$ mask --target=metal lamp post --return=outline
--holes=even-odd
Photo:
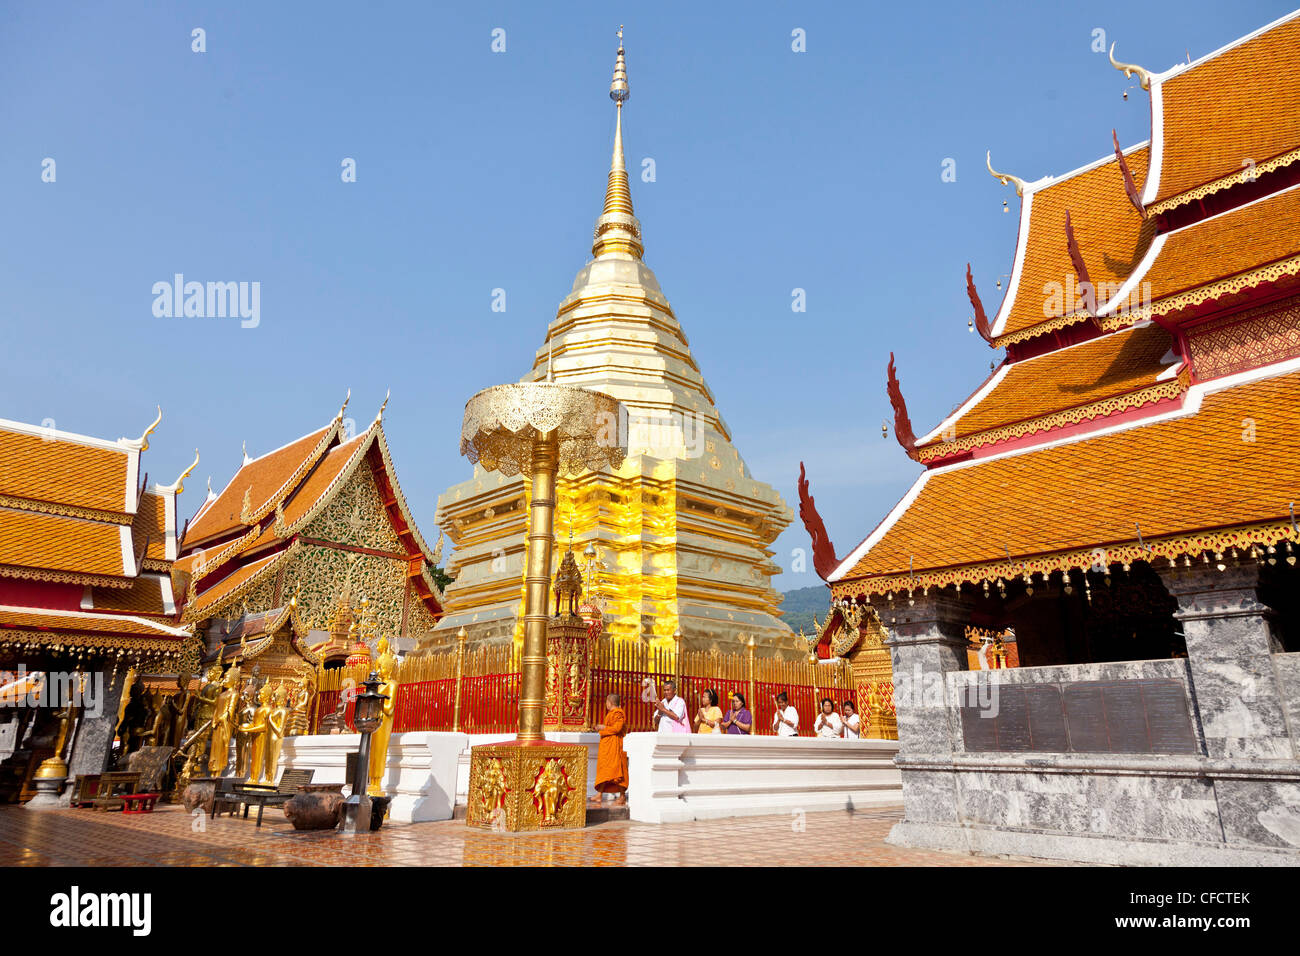
[[[383,703],[388,699],[387,695],[377,693],[377,688],[383,683],[376,672],[372,672],[364,683],[365,691],[356,696],[353,723],[360,735],[360,741],[353,777],[351,795],[344,801],[342,820],[340,826],[343,832],[352,834],[369,832],[372,812],[372,800],[367,791],[371,736],[381,723]]]

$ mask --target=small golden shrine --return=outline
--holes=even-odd
[[[222,637],[219,646],[204,659],[204,664],[238,665],[246,677],[256,675],[259,679],[294,680],[305,678],[313,681],[320,659],[305,643],[309,630],[298,612],[297,602],[294,598],[285,607],[247,615]]]
[[[582,615],[583,579],[571,550],[565,554],[554,582],[555,614],[547,624],[547,662],[546,705],[543,715],[543,727],[547,730],[584,732],[591,729],[589,718],[590,689],[589,676],[595,647],[599,640],[599,631],[593,636],[588,622]]]
[[[864,723],[865,737],[873,739],[898,739],[896,715],[894,705],[892,664],[889,652],[884,643],[886,633],[871,605],[841,601],[833,603],[826,621],[820,624],[814,615],[814,634],[809,640],[810,653],[817,658],[838,658],[846,661],[851,669],[859,703],[859,714]]]

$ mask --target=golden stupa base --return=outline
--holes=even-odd
[[[585,827],[589,749],[582,745],[558,744],[547,741],[515,741],[472,747],[466,822],[469,826],[503,832],[519,832]]]
[[[56,756],[44,760],[33,775],[33,779],[65,780],[70,772],[64,760]]]

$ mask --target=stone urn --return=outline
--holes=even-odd
[[[283,806],[285,816],[297,830],[334,829],[338,824],[344,798],[342,792],[343,784],[309,784],[299,787],[299,792],[289,799]]]

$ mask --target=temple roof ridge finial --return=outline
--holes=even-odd
[[[161,486],[158,490],[164,493],[170,493],[179,494],[184,491],[184,480],[189,477],[199,463],[200,458],[198,449],[196,447],[194,462],[185,469],[173,484],[168,486]],[[210,479],[209,480],[209,494],[211,494]]]
[[[986,165],[990,174],[1001,182],[1004,186],[1010,183],[1014,185],[1017,195],[1023,197],[1026,184],[1024,180],[1013,175],[999,172],[995,170],[991,165],[991,150],[986,152]]]
[[[1135,75],[1138,77],[1141,88],[1148,91],[1151,89],[1151,80],[1152,74],[1147,70],[1137,65],[1124,63],[1117,61],[1114,56],[1115,43],[1112,42],[1109,53],[1109,59],[1112,66],[1123,73],[1127,79]]]
[[[149,449],[149,437],[154,431],[160,423],[162,418],[162,411],[160,406],[157,406],[157,415],[155,419],[138,439],[133,439],[123,438],[119,439],[119,443],[135,450],[143,452]]]

